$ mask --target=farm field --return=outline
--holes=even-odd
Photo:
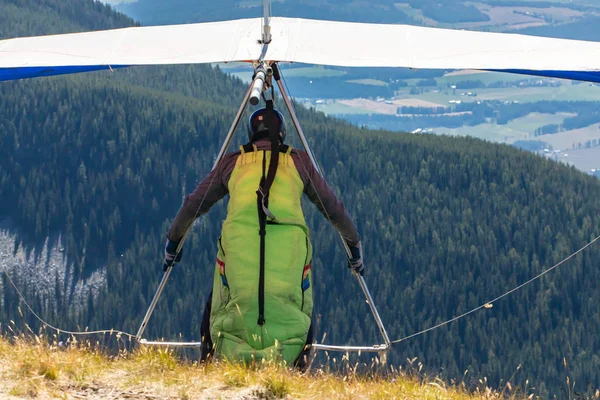
[[[340,103],[347,107],[343,108],[347,114],[363,113],[367,109],[369,113],[395,114],[397,107],[405,106],[428,107],[441,107],[450,105],[450,101],[473,102],[488,100],[496,100],[508,102],[534,102],[546,100],[563,101],[600,101],[600,86],[584,84],[578,84],[572,85],[568,83],[559,87],[531,87],[519,88],[515,87],[505,88],[463,89],[454,90],[450,89],[439,91],[430,89],[421,94],[410,94],[410,89],[403,89],[397,92],[396,99],[390,101],[392,105],[368,99],[333,100],[334,103]],[[473,92],[477,96],[466,96],[461,93]],[[358,108],[362,111],[354,111],[353,108]]]
[[[533,132],[539,127],[550,124],[558,124],[562,123],[564,119],[571,115],[566,113],[554,114],[548,114],[532,113],[527,116],[515,119],[504,125],[494,124],[481,124],[474,126],[463,126],[459,128],[446,128],[444,127],[432,128],[434,133],[455,136],[471,136],[486,140],[497,142],[513,143],[518,140],[539,140],[546,141],[540,137],[534,137]]]
[[[495,3],[471,2],[470,4],[489,17],[488,21],[467,22],[459,23],[449,23],[439,22],[425,16],[422,10],[411,7],[409,3],[395,2],[396,8],[416,20],[422,25],[442,28],[499,31],[517,31],[524,28],[554,24],[574,21],[588,15],[580,11],[568,7],[572,2],[565,0],[551,0],[544,3],[555,3],[550,7],[544,4],[544,7],[536,7],[536,0],[531,0],[531,6],[509,6],[503,5],[499,2]],[[595,0],[577,2],[576,4],[597,6],[600,2]]]
[[[468,89],[456,89],[453,95],[453,90],[449,89],[442,91],[430,91],[414,96],[420,99],[441,104],[448,104],[450,100],[459,100],[465,102],[474,102],[484,100],[493,100],[527,102],[533,102],[545,100],[566,101],[600,101],[600,86],[585,83],[572,85],[567,82],[562,86],[558,87],[524,87]],[[465,92],[471,92],[477,95],[472,97],[460,95]],[[408,96],[409,94],[409,89],[403,90],[398,94]]]
[[[341,70],[327,68],[323,66],[292,67],[282,66],[281,70],[285,77],[299,77],[316,78],[333,77],[346,75],[346,72]]]
[[[492,124],[483,124],[472,126],[462,126],[459,128],[447,128],[441,127],[437,128],[433,128],[433,132],[441,135],[462,136],[471,136],[494,142],[513,143],[518,140],[544,140],[542,139],[533,137],[533,131],[542,126],[550,124],[560,124],[566,116],[565,114],[559,115],[533,113],[524,117],[513,120],[506,125]]]
[[[346,75],[344,70],[328,68],[324,66],[312,65],[297,67],[296,66],[292,67],[284,64],[285,65],[281,65],[281,70],[284,77],[303,77],[316,79],[321,78],[336,77]],[[219,63],[214,65],[218,65],[223,71],[239,78],[245,81],[250,81],[254,72],[247,64],[239,63]],[[365,84],[369,84],[370,79],[365,79]],[[364,82],[356,82],[360,84]]]
[[[565,118],[577,115],[573,113],[559,113],[553,114],[539,113],[531,113],[526,116],[512,120],[506,125],[514,129],[518,129],[528,133],[530,139],[533,139],[533,134],[535,130],[545,125],[556,124],[562,124]]]
[[[554,158],[571,163],[579,169],[587,171],[593,168],[600,169],[600,147],[578,149],[580,143],[584,148],[587,141],[600,140],[600,124],[595,124],[581,129],[566,131],[550,135],[534,136],[530,133],[542,125],[551,124],[559,124],[570,114],[555,115],[533,113],[525,117],[516,119],[505,125],[491,124],[482,124],[475,126],[465,126],[454,129],[441,127],[433,129],[433,133],[455,136],[471,136],[486,140],[497,142],[513,143],[518,140],[537,140],[548,143],[555,150],[561,150],[561,153]]]
[[[439,134],[453,136],[470,136],[494,142],[506,142],[511,143],[518,140],[527,138],[527,132],[506,125],[488,124],[482,124],[474,126],[465,126],[458,128],[448,128],[444,127],[432,128],[434,134]]]
[[[485,86],[497,82],[513,83],[522,81],[526,85],[534,85],[539,79],[549,83],[548,78],[539,78],[515,74],[474,71],[452,71],[435,78],[438,88],[428,87],[419,88],[417,84],[424,78],[404,79],[408,86],[397,91],[394,98],[351,98],[347,99],[315,98],[301,100],[305,106],[314,108],[329,115],[339,116],[348,115],[395,115],[398,108],[403,106],[418,107],[447,107],[451,105],[450,101],[474,102],[487,100],[525,103],[545,100],[564,101],[600,101],[600,85],[574,82],[566,80],[555,80],[560,86],[538,86],[462,89],[453,89],[449,87],[466,81],[481,81]],[[430,130],[436,134],[459,136],[471,136],[490,141],[511,144],[520,140],[537,140],[545,142],[555,150],[561,150],[561,153],[553,157],[569,163],[585,171],[600,167],[596,165],[596,160],[600,160],[600,147],[589,149],[573,149],[600,138],[600,123],[585,128],[537,137],[533,136],[535,130],[546,125],[563,123],[564,119],[575,114],[562,113],[552,114],[531,113],[523,117],[512,120],[503,125],[488,123],[471,126],[465,125],[458,128],[435,127]],[[368,78],[343,79],[346,71],[319,66],[286,66],[282,67],[283,77],[298,78],[306,78],[306,84],[315,85],[313,93],[318,93],[318,85],[322,83],[319,79],[339,78],[341,82],[351,83],[357,86],[374,87],[384,87],[388,84],[383,80]],[[228,64],[220,67],[245,81],[250,81],[252,70]],[[416,87],[424,92],[418,94],[411,94],[411,89]],[[371,123],[372,127],[376,129],[380,126]],[[467,96],[468,91],[475,95]]]
[[[465,102],[471,102],[483,100],[497,100],[527,102],[533,102],[543,100],[573,101],[577,100],[588,101],[600,101],[600,86],[586,83],[573,84],[567,80],[555,80],[562,85],[558,87],[532,86],[526,87],[459,89],[452,90],[449,86],[466,81],[480,81],[487,85],[497,82],[518,82],[523,81],[532,83],[539,80],[548,82],[548,78],[539,78],[507,73],[497,73],[477,71],[457,71],[448,73],[441,77],[435,78],[438,86],[444,88],[439,91],[432,88],[423,88],[424,92],[418,95],[410,94],[410,87],[400,89],[397,93],[397,97],[417,99],[438,105],[448,105],[450,100],[459,100]],[[323,78],[339,77],[345,75],[345,71],[318,66],[294,67],[285,67],[281,69],[284,77],[294,78],[303,77],[308,79],[308,85],[314,80],[314,84],[319,84],[318,79]],[[250,81],[253,73],[251,69],[232,64],[223,64],[219,67],[246,82]],[[385,81],[365,78],[346,81],[358,85],[382,87],[386,85]],[[408,86],[414,86],[423,79],[406,79]],[[467,92],[471,92],[478,95],[470,97],[460,95]]]
[[[600,5],[600,1],[598,0],[527,0],[531,3],[543,2],[544,3],[554,3],[558,5],[565,4],[591,5]],[[491,0],[489,3],[493,5],[496,1],[497,0]]]
[[[600,6],[600,0],[528,0],[529,3],[534,4],[539,2],[546,3],[555,3],[557,6],[570,4],[583,5],[596,6],[596,7]],[[490,0],[488,3],[492,5],[499,1],[501,2],[503,0]]]
[[[452,25],[455,29],[466,28],[474,28],[486,26],[495,26],[500,27],[504,30],[512,30],[535,26],[549,25],[549,20],[558,23],[570,21],[584,16],[583,12],[563,7],[557,1],[556,6],[550,7],[525,7],[503,6],[495,6],[483,3],[471,3],[477,8],[490,17],[490,21],[475,23],[465,23]]]
[[[596,139],[600,139],[600,124],[595,124],[584,128],[561,132],[553,134],[538,136],[536,139],[546,142],[552,145],[554,149],[569,150],[573,149],[574,145],[576,147],[580,143],[584,146],[586,141],[590,141]]]
[[[447,73],[441,77],[435,78],[439,86],[444,86],[456,84],[459,82],[467,80],[475,81],[480,80],[484,85],[489,85],[496,82],[514,82],[534,80],[539,80],[537,77],[508,73],[491,72],[472,70],[461,70]],[[547,78],[542,78],[545,80],[550,80]]]
[[[354,80],[350,80],[346,82],[352,83],[366,85],[381,86],[385,86],[388,84],[385,82],[380,80],[372,79],[358,79]]]
[[[372,110],[347,105],[340,102],[325,102],[327,103],[315,104],[317,105],[307,104],[307,106],[311,106],[317,108],[315,109],[329,115],[352,114],[373,114]]]
[[[600,147],[594,147],[590,148],[587,148],[567,151],[556,157],[556,159],[574,166],[578,169],[586,172],[590,172],[593,170],[600,171]]]
[[[393,100],[388,103],[384,102],[361,98],[349,100],[336,100],[335,102],[351,108],[356,108],[362,110],[368,110],[369,113],[380,114],[395,115],[398,107],[408,106],[411,107],[428,107],[432,108],[444,106],[443,105],[422,100],[416,98],[408,97],[406,98]],[[352,111],[347,113],[353,113]]]

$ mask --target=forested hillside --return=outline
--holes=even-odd
[[[162,275],[161,258],[166,230],[186,194],[208,172],[245,89],[242,83],[207,67],[147,68],[0,84],[0,215],[14,221],[21,245],[31,250],[49,235],[62,234],[72,267],[82,280],[97,268],[106,268],[106,286],[79,311],[70,306],[68,298],[46,299],[25,289],[26,295],[45,318],[64,327],[117,328],[135,333]],[[365,131],[308,110],[300,110],[301,121],[327,177],[357,222],[364,243],[368,283],[393,340],[449,319],[496,297],[560,261],[600,233],[600,183],[574,169],[504,146],[471,139]],[[513,383],[536,387],[536,393],[561,395],[567,375],[582,390],[600,386],[600,314],[597,310],[600,249],[593,247],[552,273],[486,309],[457,322],[398,345],[390,360],[398,365],[415,356],[429,373],[452,379],[476,382],[484,377],[492,388],[514,375]],[[326,343],[370,344],[381,340],[357,285],[346,269],[337,234],[310,203],[305,206],[315,250],[316,311],[323,316],[318,331],[327,334]],[[201,312],[212,281],[217,238],[227,205],[223,201],[197,223],[187,243],[182,264],[177,266],[147,329],[146,337],[198,339]],[[36,34],[43,30],[31,7],[43,7],[55,22],[61,0],[18,2],[0,0],[0,15],[21,21],[13,26],[36,25]],[[87,23],[84,16],[99,8],[108,28],[120,17],[92,1],[82,1],[65,16],[65,29],[101,28],[99,16]],[[2,276],[0,323],[20,319],[17,297]],[[22,289],[33,278],[13,273]],[[235,145],[242,144],[246,134],[240,132]],[[34,327],[35,320],[26,313],[24,318]]]
[[[0,0],[1,11],[0,16],[0,38],[7,38],[82,31],[91,30],[119,28],[133,25],[134,21],[120,13],[115,12],[112,8],[98,1],[87,1],[83,8],[81,0],[65,0],[61,1],[47,0]]]

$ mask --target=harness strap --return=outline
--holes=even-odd
[[[242,154],[250,153],[253,152],[257,152],[258,150],[256,145],[252,143],[248,143],[241,146],[240,145],[240,150]],[[289,155],[292,153],[293,148],[290,146],[281,144],[279,147],[279,152],[282,153]]]
[[[242,154],[249,153],[257,151],[257,149],[256,145],[251,142],[240,147],[240,149]]]
[[[268,208],[268,197],[270,189],[274,181],[277,169],[279,158],[279,146],[280,142],[279,137],[279,132],[276,131],[274,124],[275,115],[273,101],[271,100],[267,100],[266,105],[266,118],[265,122],[269,131],[269,136],[271,143],[271,156],[266,179],[261,182],[260,188],[262,192],[264,206]]]
[[[264,210],[266,209],[265,200],[262,189],[265,180],[266,160],[266,151],[263,151],[262,168],[262,175],[259,188],[257,192],[257,206],[259,226],[260,245],[259,254],[259,276],[258,299],[259,313],[257,323],[260,327],[265,324],[264,309],[265,262],[266,242],[266,232],[267,216]]]
[[[274,124],[275,114],[273,100],[266,100],[266,116],[265,120],[269,133],[269,137],[271,144],[271,153],[269,165],[267,173],[265,178],[265,171],[266,151],[263,157],[263,172],[259,187],[257,191],[257,203],[259,223],[260,247],[259,295],[259,314],[257,323],[261,327],[265,322],[264,298],[265,272],[265,244],[267,218],[272,221],[276,221],[276,217],[272,214],[268,208],[268,200],[270,189],[274,181],[279,161],[279,144],[280,146],[279,133],[275,128]]]

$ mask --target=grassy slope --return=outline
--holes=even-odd
[[[164,398],[173,399],[238,398],[249,399],[308,398],[347,399],[438,399],[459,400],[500,398],[501,394],[486,388],[470,395],[460,388],[446,386],[439,380],[416,379],[401,371],[390,375],[386,378],[349,372],[344,375],[315,370],[309,375],[303,375],[280,366],[265,365],[259,368],[248,368],[224,363],[204,365],[179,360],[169,350],[154,350],[145,348],[128,352],[123,351],[117,356],[110,357],[81,344],[72,346],[67,350],[60,350],[57,346],[43,344],[37,337],[26,339],[22,336],[10,339],[0,338],[0,397],[4,399],[27,398],[81,398],[92,399],[115,398],[144,399]]]

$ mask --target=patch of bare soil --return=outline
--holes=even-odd
[[[216,400],[220,399],[243,400],[269,399],[269,394],[261,387],[234,388],[224,385],[218,385],[192,393],[188,391],[180,394],[176,389],[170,389],[163,387],[133,387],[129,389],[124,389],[105,381],[90,384],[78,385],[66,382],[62,384],[58,383],[52,390],[38,389],[32,388],[28,390],[17,390],[18,395],[13,395],[14,388],[5,387],[0,382],[0,398],[4,400],[31,399],[43,400],[56,399],[63,399],[76,400],[80,399],[91,400],[193,400]]]

